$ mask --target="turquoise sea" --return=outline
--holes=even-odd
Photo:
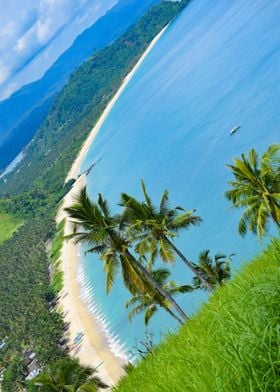
[[[236,253],[233,265],[235,269],[260,250],[257,239],[250,235],[243,239],[236,233],[240,212],[232,210],[224,197],[231,175],[226,166],[233,158],[253,147],[261,152],[270,144],[279,141],[280,50],[280,2],[276,0],[194,0],[170,26],[141,66],[114,107],[93,144],[83,166],[83,170],[93,162],[99,161],[88,178],[88,190],[94,199],[99,191],[107,198],[116,211],[120,192],[124,191],[140,196],[140,178],[144,179],[154,200],[158,200],[162,191],[167,187],[170,191],[172,204],[195,210],[203,219],[203,224],[184,233],[176,244],[194,261],[201,250],[209,249],[213,252]],[[105,293],[105,278],[101,263],[95,255],[89,255],[84,258],[80,277],[84,286],[84,295],[89,303],[92,311],[98,314],[114,349],[127,354],[145,333],[142,316],[129,323],[124,303],[128,296],[119,282],[108,297]],[[150,331],[165,333],[177,327],[167,315],[161,310],[149,326]],[[206,298],[205,293],[198,293],[182,296],[180,301],[186,312],[193,313]],[[173,275],[180,282],[190,282],[191,275],[179,259],[172,269]],[[241,124],[240,130],[230,137],[230,129]],[[156,332],[156,340],[160,335]]]

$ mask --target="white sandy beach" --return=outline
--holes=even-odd
[[[100,323],[88,309],[85,303],[81,297],[81,289],[78,279],[78,269],[79,263],[78,248],[74,245],[72,241],[65,242],[62,249],[61,260],[61,268],[64,274],[64,287],[61,294],[60,303],[65,316],[64,317],[66,322],[70,322],[69,331],[70,339],[72,343],[78,332],[82,332],[84,337],[78,351],[71,351],[71,355],[77,357],[83,365],[87,365],[93,367],[98,367],[99,374],[103,381],[111,385],[115,384],[124,373],[122,368],[124,364],[124,360],[116,356],[110,349],[109,342],[105,333],[100,328]],[[137,70],[147,55],[160,38],[167,27],[165,27],[153,40],[133,69],[126,77],[121,86],[90,133],[72,166],[65,181],[72,179],[77,179],[70,192],[66,195],[56,217],[56,221],[59,222],[67,216],[63,209],[72,204],[75,196],[86,183],[86,175],[78,176],[83,162],[95,137],[99,131],[114,105]],[[71,223],[66,220],[65,231],[66,236],[71,232]]]
[[[141,57],[132,70],[125,78],[123,82],[115,95],[109,103],[101,116],[93,128],[85,142],[82,147],[69,172],[66,178],[66,182],[69,180],[77,177],[80,171],[81,166],[88,152],[90,147],[96,136],[103,124],[113,107],[119,98],[129,82],[148,54],[163,34],[165,30],[166,30],[168,26],[166,26],[153,40]]]
[[[123,374],[122,366],[124,365],[124,361],[117,357],[110,351],[105,333],[100,329],[100,325],[98,321],[89,311],[85,303],[81,297],[81,288],[77,278],[79,262],[78,250],[72,241],[65,241],[63,245],[61,257],[61,268],[64,274],[64,286],[60,300],[60,305],[64,313],[65,322],[70,322],[69,333],[70,343],[73,343],[75,337],[78,332],[84,333],[84,337],[78,351],[72,350],[70,354],[78,358],[82,364],[93,367],[101,366],[98,369],[100,376],[104,382],[110,385],[114,384]],[[64,199],[63,208],[71,205],[76,195],[85,184],[85,176],[81,176],[77,181],[70,192]],[[65,230],[65,234],[71,233],[71,223],[66,220]],[[56,220],[60,221],[65,215],[61,210]]]

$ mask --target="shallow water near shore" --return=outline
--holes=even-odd
[[[229,254],[235,253],[233,267],[236,269],[260,250],[256,237],[249,235],[243,240],[236,232],[240,212],[231,209],[224,197],[231,175],[225,164],[232,162],[232,157],[247,151],[252,147],[262,152],[272,143],[279,142],[279,107],[278,100],[280,89],[278,66],[280,58],[279,45],[280,27],[279,23],[280,5],[278,1],[243,0],[229,1],[225,0],[215,1],[195,0],[169,27],[140,67],[109,115],[92,145],[81,171],[90,166],[94,162],[98,162],[88,177],[88,190],[93,198],[100,191],[116,211],[120,193],[124,191],[140,197],[140,179],[143,178],[153,199],[158,200],[163,190],[168,187],[172,205],[181,205],[188,209],[195,209],[203,219],[203,224],[184,233],[176,243],[193,261],[203,249]],[[144,337],[145,331],[142,315],[129,324],[124,303],[128,296],[119,281],[107,297],[105,291],[105,277],[101,263],[95,255],[87,255],[83,260],[83,269],[80,273],[84,295],[106,325],[112,348],[120,354],[132,352],[136,341]],[[162,334],[177,327],[169,316],[160,311],[148,329],[156,333],[155,341]],[[193,313],[206,298],[205,293],[196,293],[179,297],[179,302],[188,313]],[[180,283],[190,283],[191,275],[179,259],[171,268],[174,276]],[[234,135],[230,135],[230,130],[238,125],[242,126]]]

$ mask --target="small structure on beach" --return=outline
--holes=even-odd
[[[35,359],[27,366],[28,374],[25,380],[30,380],[34,378],[40,373],[41,369],[41,368],[38,363],[36,359]]]
[[[6,370],[6,367],[4,367],[0,369],[0,385],[2,383],[4,374]],[[1,391],[1,386],[0,389]]]
[[[27,380],[31,380],[37,376],[41,371],[41,367],[36,358],[37,354],[35,352],[31,351],[26,351],[24,354],[23,362],[26,370],[25,373],[25,379]]]
[[[0,343],[0,350],[2,350],[6,345],[6,343],[8,339],[7,335],[5,338],[4,337]]]

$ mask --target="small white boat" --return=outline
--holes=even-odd
[[[230,133],[231,135],[237,132],[241,127],[241,125],[239,125],[231,129]]]

